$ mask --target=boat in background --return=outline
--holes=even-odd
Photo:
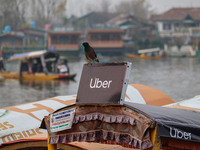
[[[54,80],[65,79],[69,79],[73,80],[75,78],[76,74],[70,74],[68,71],[68,65],[63,62],[60,61],[60,58],[58,53],[50,51],[42,50],[40,51],[36,51],[23,53],[19,53],[15,54],[8,59],[8,61],[14,61],[18,60],[20,62],[19,71],[14,72],[2,71],[0,72],[0,76],[2,76],[5,78],[19,79],[36,80]],[[57,67],[60,65],[61,68]]]
[[[142,59],[160,59],[164,57],[161,55],[161,51],[160,48],[153,48],[151,49],[146,49],[138,50],[136,54],[128,53],[126,53],[126,57],[127,56],[131,58]]]

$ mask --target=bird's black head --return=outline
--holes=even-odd
[[[83,41],[82,46],[87,47],[89,46],[89,43],[88,42],[84,42]]]

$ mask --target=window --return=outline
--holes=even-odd
[[[121,35],[116,33],[112,34],[112,40],[115,41],[120,41],[121,39]]]
[[[163,29],[166,30],[171,30],[171,24],[167,23],[164,23],[163,25]]]
[[[92,41],[101,41],[101,35],[97,34],[91,34],[91,36],[90,36]]]
[[[102,34],[101,38],[102,37],[101,41],[102,40],[103,41],[109,41],[109,35],[107,34]]]
[[[57,36],[52,36],[51,41],[52,39],[52,44],[58,44],[58,40]]]
[[[77,35],[72,35],[71,40],[72,38],[72,44],[77,44],[79,41],[79,39]]]
[[[68,43],[68,37],[65,35],[61,35],[59,38],[59,44],[64,44]]]

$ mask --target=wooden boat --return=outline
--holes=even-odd
[[[5,78],[16,79],[20,79],[35,80],[59,80],[63,79],[63,80],[67,79],[72,80],[75,78],[76,74],[50,74],[46,75],[45,73],[41,73],[29,74],[25,72],[22,73],[22,77],[19,76],[18,72],[0,72],[0,76],[3,76]]]
[[[63,72],[59,72],[57,67],[60,62],[59,56],[57,53],[44,50],[40,51],[36,51],[32,52],[22,53],[15,54],[9,58],[9,61],[13,61],[17,60],[20,61],[20,65],[19,70],[18,72],[10,72],[6,71],[0,72],[0,76],[2,76],[5,78],[19,79],[36,80],[57,80],[62,79],[64,80],[69,79],[73,80],[75,78],[76,74],[72,74]]]
[[[126,123],[113,123],[106,122],[109,130],[109,135],[113,132],[114,124],[122,127],[123,136],[115,136],[124,140],[117,143],[112,140],[116,140],[111,136],[105,136],[105,138],[109,138],[109,140],[79,142],[77,138],[72,139],[77,140],[76,142],[55,144],[49,144],[48,140],[53,137],[49,136],[46,130],[39,128],[41,122],[44,116],[62,111],[72,105],[76,104],[76,95],[58,96],[34,102],[3,108],[0,109],[0,120],[1,124],[0,145],[0,150],[19,150],[36,149],[40,150],[44,149],[55,150],[53,149],[88,150],[95,150],[102,149],[106,150],[113,149],[117,150],[128,149],[127,147],[134,149],[145,149],[156,150],[161,149],[165,150],[174,149],[200,149],[199,134],[199,115],[200,105],[199,100],[200,96],[187,100],[176,103],[173,102],[169,96],[154,88],[138,84],[129,84],[126,93],[126,103],[122,106],[112,106],[109,111],[102,109],[109,106],[102,105],[95,106],[94,110],[100,113],[105,112],[109,114],[104,117],[114,116],[118,117],[117,113],[125,111],[125,116],[129,115],[134,118],[132,126],[128,125],[132,122]],[[125,134],[130,130],[133,135],[135,146],[128,146],[130,145],[125,142],[131,138],[125,138]],[[81,120],[77,125],[81,124],[80,129],[87,133],[90,131],[83,128],[87,122],[91,122],[93,120],[85,121]],[[75,112],[77,113],[84,110],[85,114],[80,114],[86,116],[88,112],[93,110],[89,109],[83,109],[88,106],[83,106]],[[92,126],[101,121],[99,117]],[[174,108],[169,108],[167,107],[182,106],[182,108],[178,107]],[[116,114],[111,112],[118,110]],[[105,120],[108,121],[115,121],[116,119],[111,120]],[[94,134],[86,134],[86,136],[93,135]],[[93,109],[94,105],[89,107]],[[96,140],[99,136],[95,136]],[[145,135],[143,136],[137,136],[139,135]],[[84,136],[80,136],[82,139]],[[119,117],[123,115],[120,114]]]
[[[158,48],[152,48],[154,49],[150,49],[138,50],[137,54],[127,53],[126,52],[126,56],[133,58],[140,59],[159,59],[163,58],[160,54],[160,49]]]
[[[37,101],[19,105],[2,108],[0,108],[0,123],[2,131],[1,129],[0,140],[0,149],[5,150],[19,150],[36,149],[38,150],[43,149],[47,149],[47,137],[47,131],[40,128],[39,127],[43,118],[50,113],[65,107],[72,105],[76,103],[76,95],[64,95],[62,96],[57,96]],[[127,89],[126,96],[126,101],[129,102],[144,104],[150,104],[160,106],[170,104],[175,102],[171,98],[161,91],[157,89],[145,85],[137,84],[129,84]],[[94,150],[103,149],[107,150],[112,149],[121,150],[124,148],[119,145],[109,145],[97,143],[79,142],[74,142],[69,144],[61,144],[57,146],[57,148],[64,149],[77,150],[82,149]]]
[[[60,144],[69,144],[75,142],[95,142],[101,144],[116,144],[125,147],[136,149],[161,150],[171,150],[180,149],[184,150],[189,149],[200,149],[200,136],[199,134],[200,130],[199,111],[196,111],[197,108],[200,108],[195,101],[192,101],[196,103],[195,109],[191,108],[186,110],[185,108],[181,109],[149,105],[141,104],[125,101],[124,104],[119,106],[115,105],[103,105],[99,104],[95,105],[84,104],[80,105],[73,105],[60,109],[45,117],[40,127],[48,130],[48,147],[53,147],[52,150],[56,150],[56,147]],[[56,129],[63,127],[65,123],[53,120],[56,118],[63,118],[68,115],[73,115],[73,111],[75,111],[73,118],[71,122],[72,127],[59,130]],[[70,124],[68,117],[66,125]]]

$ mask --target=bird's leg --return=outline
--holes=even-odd
[[[93,64],[94,60],[92,60],[91,64]]]
[[[91,61],[94,62],[92,60],[88,60],[88,64],[92,64]]]

